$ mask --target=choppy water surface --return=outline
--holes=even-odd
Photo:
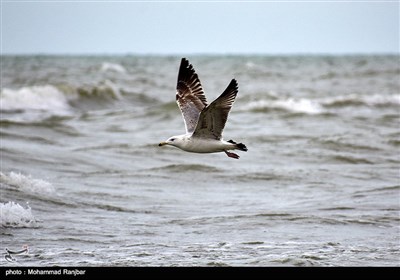
[[[0,176],[1,250],[6,254],[5,247],[16,251],[27,245],[29,254],[15,255],[12,262],[1,256],[1,265],[44,266],[60,265],[89,266],[338,266],[399,266],[400,262],[400,153],[400,80],[399,58],[395,56],[303,56],[281,57],[255,56],[198,56],[188,57],[198,73],[210,103],[222,92],[233,77],[239,81],[239,92],[224,133],[225,138],[245,143],[250,150],[237,161],[222,154],[190,154],[171,147],[157,147],[159,142],[184,131],[183,121],[175,101],[175,86],[180,57],[51,57],[2,57],[1,120],[1,172]]]

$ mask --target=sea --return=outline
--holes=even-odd
[[[157,146],[161,141],[185,132],[183,120],[175,101],[176,82],[181,56],[176,55],[8,56],[1,57],[1,94],[0,253],[0,266],[128,266],[180,266],[252,266],[400,266],[400,60],[398,55],[186,55],[198,74],[209,103],[219,96],[234,77],[239,82],[239,91],[223,133],[224,139],[244,143],[249,152],[238,151],[240,159],[228,158],[225,153],[203,154],[188,153],[170,146]]]

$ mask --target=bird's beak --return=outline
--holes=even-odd
[[[161,144],[160,142],[158,146],[163,146],[169,144],[166,142],[161,142]]]

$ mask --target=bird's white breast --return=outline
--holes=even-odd
[[[202,153],[206,153],[221,152],[228,149],[231,149],[230,144],[223,141],[213,139],[188,137],[182,144],[181,149],[189,152]]]

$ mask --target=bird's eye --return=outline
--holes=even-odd
[[[173,142],[175,139],[176,138],[172,138],[171,141]]]

